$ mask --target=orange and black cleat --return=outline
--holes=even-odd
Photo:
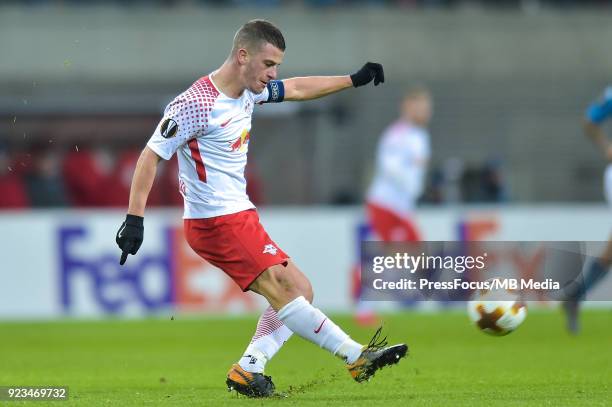
[[[234,390],[243,395],[254,398],[261,397],[268,397],[274,395],[275,387],[270,376],[266,376],[261,373],[253,373],[245,371],[239,364],[233,364],[228,373],[226,382],[229,392]]]
[[[400,359],[408,353],[408,347],[405,343],[391,346],[387,346],[386,337],[380,340],[381,328],[379,328],[367,346],[364,347],[360,356],[353,364],[347,364],[347,368],[354,380],[360,383],[368,380],[374,375],[376,371],[390,365],[398,363]]]

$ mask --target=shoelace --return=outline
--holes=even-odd
[[[387,346],[387,337],[385,336],[384,338],[380,339],[380,337],[382,333],[382,327],[383,326],[379,327],[374,335],[368,344],[366,348],[366,350],[371,351],[377,351]]]

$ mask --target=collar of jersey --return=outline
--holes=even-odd
[[[208,75],[208,77],[211,83],[217,91],[221,95],[228,99],[237,101],[241,99],[244,94],[244,93],[246,90],[247,89],[243,90],[243,94],[239,97],[238,98],[234,98],[230,97],[220,90],[220,88],[215,84],[213,79],[212,76],[214,74],[218,72],[216,70]]]

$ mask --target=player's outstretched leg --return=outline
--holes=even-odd
[[[331,352],[346,362],[349,372],[358,383],[370,378],[375,372],[383,367],[396,363],[407,354],[408,347],[404,343],[392,346],[387,346],[386,338],[380,339],[381,329],[378,330],[368,345],[363,346],[353,340],[339,327],[319,310],[306,301],[303,297],[298,297],[279,310],[278,316],[293,332]]]
[[[386,337],[380,339],[382,328],[378,328],[375,334],[367,346],[364,346],[358,359],[353,363],[347,363],[347,369],[356,382],[360,382],[367,381],[374,375],[376,371],[384,367],[398,363],[400,359],[408,354],[408,346],[405,344],[399,344],[391,346],[387,346]]]
[[[316,344],[342,359],[349,365],[359,364],[363,365],[363,369],[368,378],[379,368],[396,362],[407,353],[407,345],[399,345],[388,347],[378,341],[381,332],[378,332],[368,346],[363,346],[352,339],[345,332],[320,310],[311,305],[312,295],[310,284],[306,278],[293,263],[289,262],[286,266],[274,266],[268,269],[251,285],[250,289],[265,296],[273,307],[277,310],[278,319],[284,323],[292,332]],[[367,361],[358,362],[362,358]]]
[[[261,316],[258,322],[255,334],[237,364],[233,365],[228,374],[226,382],[228,386],[228,390],[235,390],[239,393],[251,397],[263,397],[272,395],[274,390],[274,385],[268,376],[263,376],[266,363],[274,356],[287,340],[291,337],[292,333],[278,318],[277,313],[269,306]],[[265,380],[259,379],[262,376]],[[248,381],[244,377],[250,378]]]

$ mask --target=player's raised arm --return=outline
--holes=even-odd
[[[319,98],[352,87],[357,87],[365,85],[374,80],[374,86],[384,82],[384,73],[382,65],[377,63],[368,62],[358,71],[352,75],[334,76],[320,76],[298,77],[287,79],[282,81],[284,86],[284,100],[295,101],[309,100]]]
[[[146,202],[155,178],[157,166],[161,158],[152,150],[147,145],[143,150],[138,160],[132,182],[130,192],[128,212],[125,220],[119,229],[116,236],[116,241],[122,252],[120,264],[124,264],[129,254],[135,255],[143,242],[143,236],[144,228],[143,224]]]

